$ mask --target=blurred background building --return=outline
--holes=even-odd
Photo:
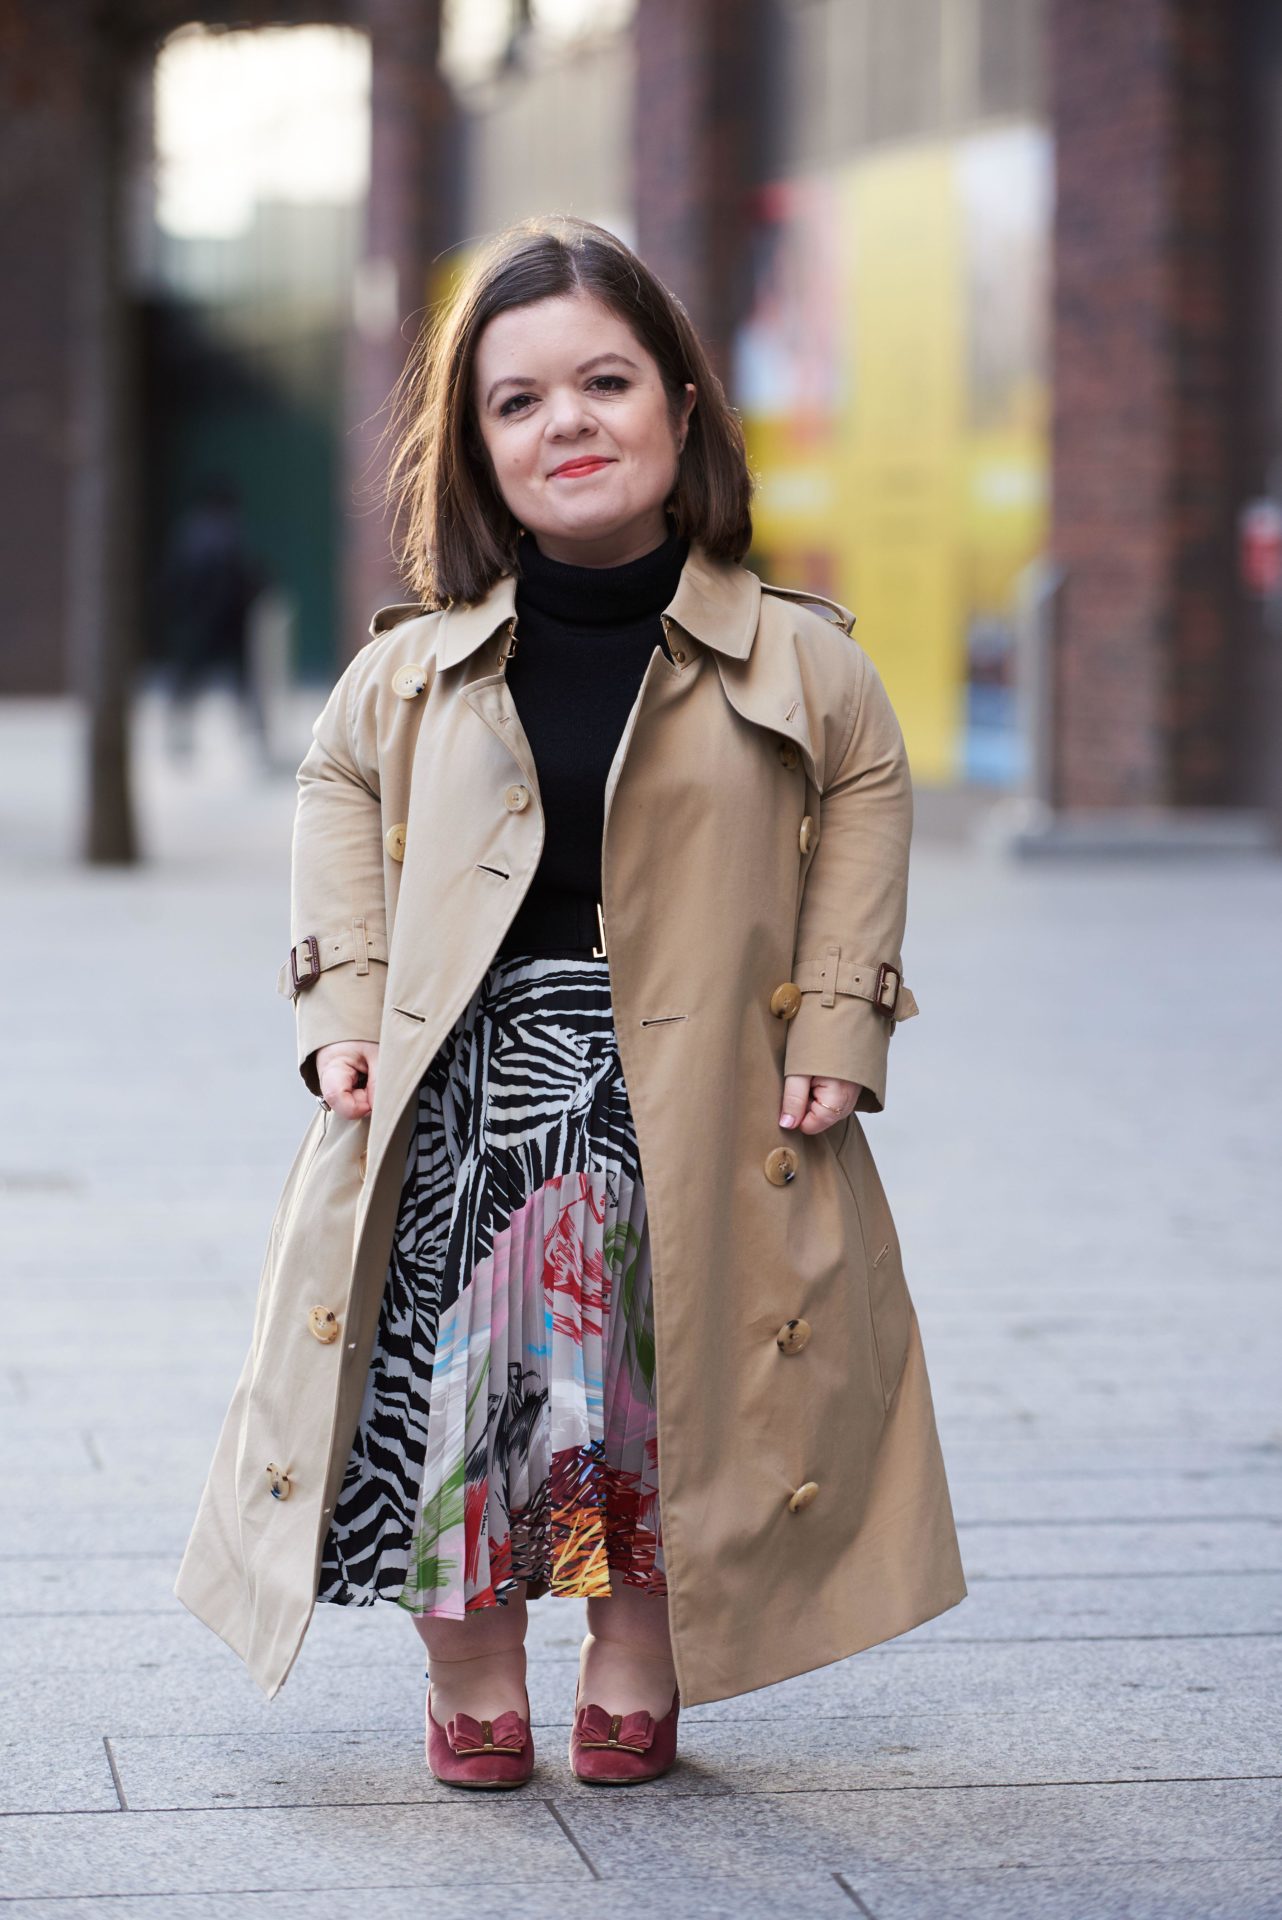
[[[253,689],[329,678],[364,640],[371,610],[402,596],[379,496],[383,409],[416,326],[483,236],[524,213],[568,209],[603,222],[636,246],[689,308],[745,426],[759,485],[752,566],[767,578],[832,594],[852,607],[901,717],[920,790],[1030,800],[1029,833],[1081,818],[1272,841],[1282,822],[1282,18],[1275,0],[625,0],[293,0],[191,9],[173,0],[9,0],[1,25],[0,202],[3,206],[0,687],[7,694],[84,695],[98,787],[126,786],[128,707],[138,676],[173,663],[186,554],[209,551],[208,502],[219,499],[245,591],[210,648],[245,649]],[[97,837],[100,858],[129,839],[124,801]]]

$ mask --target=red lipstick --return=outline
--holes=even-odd
[[[562,476],[573,477],[593,472],[606,464],[610,464],[608,460],[602,457],[583,457],[565,462],[553,471],[552,477]]]

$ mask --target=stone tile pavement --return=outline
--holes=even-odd
[[[576,1784],[563,1764],[581,1613],[549,1599],[533,1606],[531,1688],[540,1770],[524,1793],[478,1804],[433,1783],[421,1754],[423,1663],[411,1626],[389,1610],[320,1609],[285,1689],[268,1704],[226,1648],[171,1597],[172,1578],[250,1325],[264,1232],[311,1102],[294,1074],[290,1013],[273,988],[285,936],[292,778],[256,775],[216,703],[201,716],[200,757],[186,770],[164,760],[159,713],[141,712],[138,781],[149,863],[123,874],[74,865],[75,730],[57,703],[0,707],[0,867],[7,901],[0,1181],[4,1288],[0,1437],[9,1466],[0,1535],[0,1899],[14,1920],[328,1920],[381,1904],[434,1916],[844,1916],[899,1920],[1257,1920],[1282,1914],[1282,1187],[1277,1178],[1282,1059],[1278,996],[1282,869],[1263,859],[1009,865],[953,836],[916,841],[905,957],[923,1015],[895,1036],[887,1111],[866,1124],[897,1218],[924,1336],[970,1590],[949,1614],[837,1667],[683,1715],[680,1765],[655,1787],[609,1793]]]

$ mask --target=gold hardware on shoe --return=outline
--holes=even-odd
[[[596,904],[601,943],[599,948],[594,946],[591,951],[593,957],[606,957],[606,940],[603,916],[603,909],[602,902],[598,900]]]

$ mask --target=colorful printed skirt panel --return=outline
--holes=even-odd
[[[666,1593],[659,1514],[650,1248],[639,1154],[617,1048],[606,959],[576,953],[499,955],[421,1081],[373,1355],[355,1437],[322,1552],[317,1600],[360,1605],[388,1599],[413,1612],[453,1617],[508,1600],[523,1580],[529,1595],[609,1596],[616,1581],[657,1594]]]

